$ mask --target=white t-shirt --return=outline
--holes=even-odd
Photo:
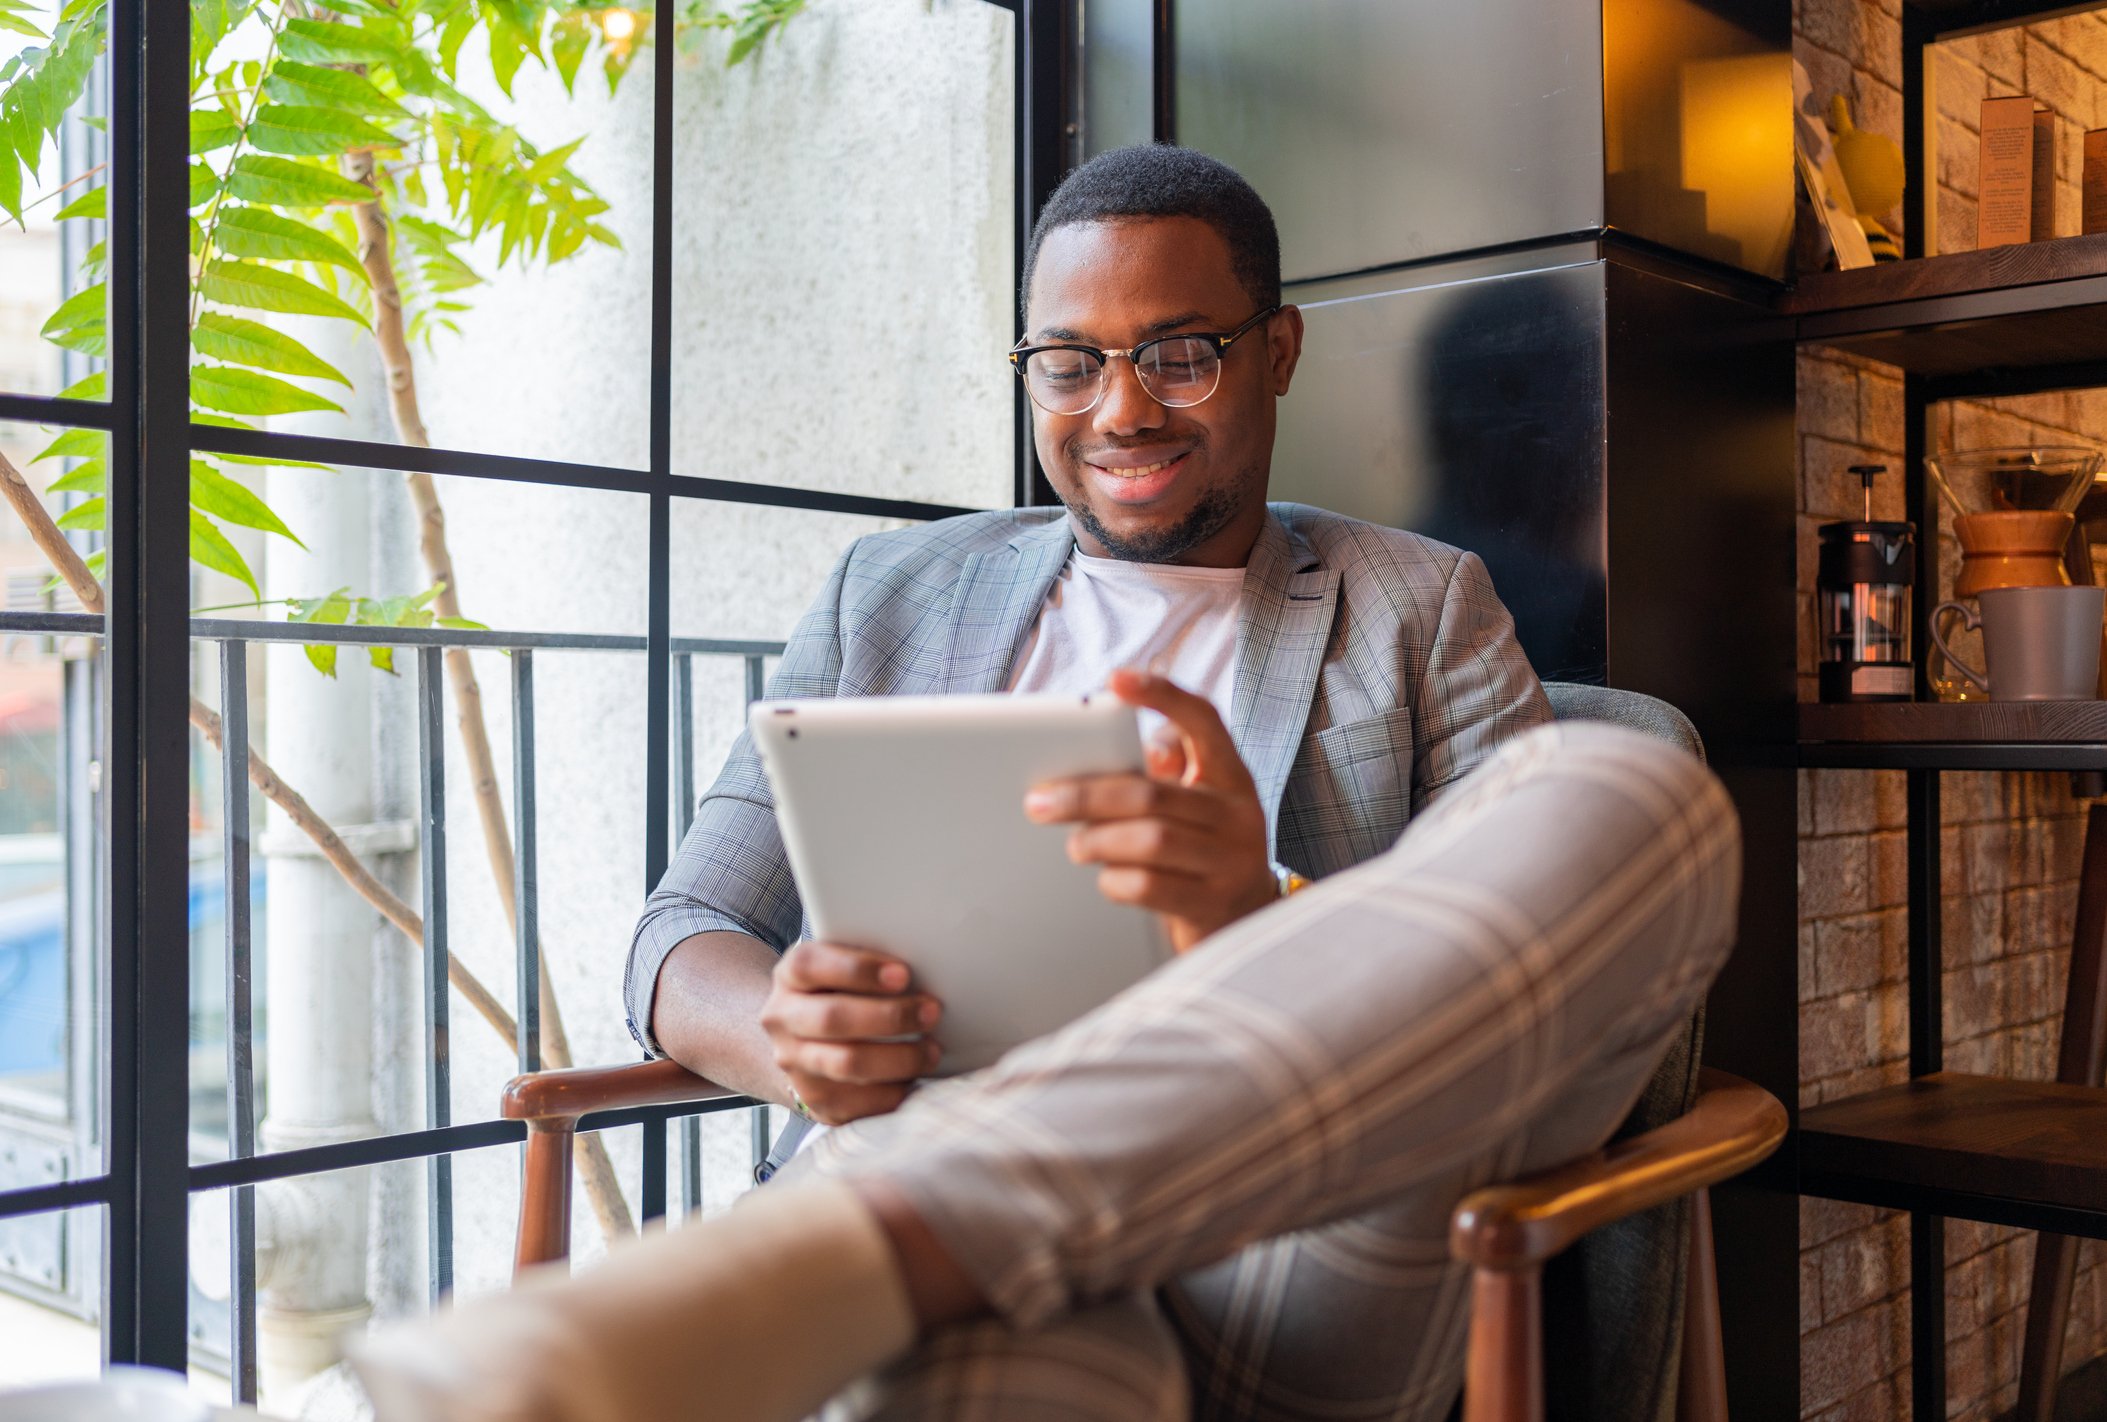
[[[1140,563],[1088,555],[1076,550],[1060,573],[1011,672],[1009,692],[1080,694],[1102,690],[1112,670],[1131,667],[1154,672],[1209,700],[1227,723],[1235,678],[1237,620],[1245,569]],[[1143,730],[1146,735],[1161,718],[1144,710]]]

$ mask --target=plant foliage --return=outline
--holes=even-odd
[[[275,415],[333,410],[353,379],[285,328],[284,316],[323,318],[370,330],[376,269],[395,279],[409,335],[427,346],[467,308],[464,296],[487,279],[469,255],[480,248],[496,266],[562,262],[591,245],[620,246],[603,201],[571,165],[585,137],[547,143],[494,114],[461,88],[461,56],[480,46],[505,97],[529,62],[554,71],[568,92],[592,56],[613,93],[652,34],[651,11],[550,0],[190,0],[191,400],[194,420],[244,428]],[[26,192],[50,157],[63,119],[77,108],[109,35],[105,0],[66,0],[47,33],[31,0],[0,0],[0,28],[32,41],[0,66],[0,213],[20,224]],[[278,462],[212,455],[191,460],[191,558],[260,594],[255,575],[225,529],[231,525],[298,542],[294,533],[229,466]],[[727,66],[751,57],[807,0],[749,0],[733,12],[689,0],[677,22],[683,49],[714,30],[728,31]],[[73,292],[42,326],[45,340],[94,358],[109,352],[101,243],[89,248]],[[63,514],[62,527],[91,532],[103,527],[104,435],[74,429],[36,457],[72,462],[50,488],[87,496]],[[394,626],[429,625],[436,587],[403,598],[367,599],[345,589],[289,604],[293,621]],[[97,169],[58,194],[57,221],[99,223],[108,216],[104,174]],[[355,210],[371,203],[384,218],[390,251],[362,254]],[[99,373],[61,393],[76,399],[105,398]],[[310,661],[333,674],[334,647],[310,647]],[[391,670],[385,648],[371,659]]]

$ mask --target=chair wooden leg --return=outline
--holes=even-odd
[[[1691,1198],[1690,1238],[1676,1414],[1677,1422],[1729,1422],[1709,1190],[1698,1190]]]
[[[1515,1270],[1476,1269],[1474,1276],[1464,1403],[1464,1422],[1542,1422],[1544,1415],[1541,1267],[1529,1267]]]
[[[523,1173],[515,1275],[532,1266],[564,1259],[568,1256],[571,1208],[573,1139],[570,1120],[549,1124],[530,1122]]]
[[[2066,1083],[2096,1086],[2103,1084],[2103,1070],[2107,1070],[2107,806],[2094,805],[2089,813],[2056,1080]],[[2074,1238],[2043,1233],[2037,1237],[2015,1422],[2052,1422],[2060,1381],[2064,1332],[2068,1317],[2077,1248]]]

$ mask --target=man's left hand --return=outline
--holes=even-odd
[[[1036,785],[1025,798],[1026,815],[1039,823],[1076,823],[1066,847],[1073,862],[1100,864],[1099,889],[1111,901],[1150,909],[1163,917],[1175,950],[1183,954],[1210,934],[1275,900],[1278,890],[1268,853],[1265,815],[1255,785],[1219,715],[1208,701],[1154,674],[1124,669],[1113,674],[1109,689],[1127,703],[1154,710],[1167,717],[1169,734],[1150,744],[1147,773],[1082,777]]]

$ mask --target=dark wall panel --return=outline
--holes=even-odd
[[[1291,280],[1331,275],[1594,228],[1603,221],[1601,17],[1597,5],[1576,0],[1209,0],[1177,7],[1178,139],[1235,165],[1270,203],[1282,230],[1284,270]]]
[[[1593,261],[1545,270],[1460,278],[1457,268],[1416,268],[1410,288],[1364,280],[1291,293],[1303,306],[1308,332],[1302,364],[1282,409],[1271,494],[1414,530],[1482,555],[1542,678],[1601,682],[1605,668],[1603,479],[1605,374],[1602,265]]]
[[[1608,373],[1609,672],[1612,684],[1668,698],[1693,716],[1740,815],[1744,854],[1738,942],[1708,1001],[1705,1060],[1766,1087],[1792,1110],[1798,1099],[1794,604],[1794,359],[1790,335],[1771,313],[1656,270],[1638,270],[1613,259],[1607,269]],[[1730,1393],[1736,1417],[1792,1417],[1798,1410],[1798,1207],[1794,1150],[1789,1141],[1768,1163],[1715,1195],[1718,1264]]]

